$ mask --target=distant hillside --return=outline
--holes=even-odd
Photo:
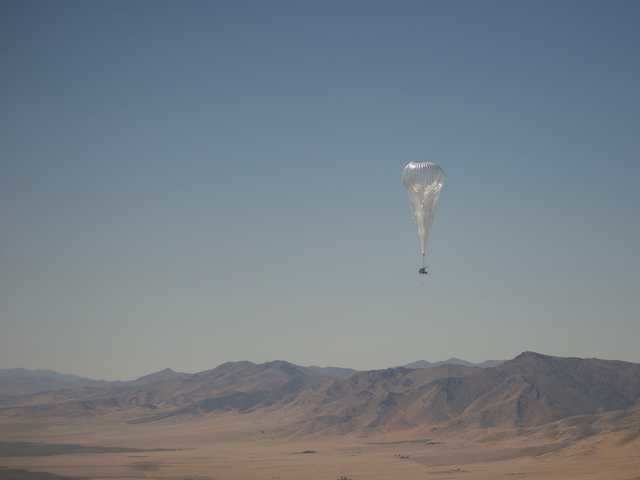
[[[340,378],[345,378],[351,375],[357,371],[349,368],[333,367],[328,367],[310,366],[306,368],[313,372],[323,375],[331,377]]]
[[[526,351],[514,359],[491,368],[471,367],[447,364],[429,368],[413,369],[400,368],[354,374],[349,379],[336,381],[316,397],[312,413],[301,428],[306,431],[338,430],[343,432],[381,430],[430,425],[456,429],[471,427],[526,427],[540,425],[564,418],[632,408],[640,406],[640,365],[628,362],[552,357]]]
[[[19,372],[9,375],[4,371],[5,378],[53,379],[50,384],[41,381],[38,388],[53,386],[58,390],[38,394],[35,380],[28,384],[34,393],[9,397],[1,401],[0,414],[54,416],[100,415],[118,409],[131,422],[153,422],[169,417],[178,418],[231,410],[245,412],[263,409],[265,416],[279,411],[292,421],[294,411],[296,420],[293,431],[299,433],[331,432],[335,433],[376,432],[417,427],[449,429],[535,427],[578,416],[602,415],[607,412],[624,412],[614,418],[636,418],[640,408],[640,364],[607,360],[553,357],[530,352],[526,352],[495,367],[469,366],[455,359],[425,368],[398,368],[357,372],[347,369],[298,366],[284,361],[276,361],[259,364],[245,361],[225,363],[213,369],[193,374],[181,373],[167,369],[127,382],[100,382],[50,373]],[[19,385],[14,381],[0,384],[9,392],[7,385]]]
[[[177,372],[169,368],[167,368],[160,371],[145,375],[129,383],[132,385],[141,385],[154,383],[159,382],[179,380],[184,379],[190,377],[190,374]]]
[[[73,375],[59,373],[47,370],[29,370],[21,368],[15,368],[13,369],[0,369],[0,398],[11,397],[58,390],[86,386],[97,386],[106,383]]]
[[[429,368],[444,365],[457,365],[470,367],[489,368],[497,366],[505,362],[502,360],[489,360],[478,363],[471,362],[453,357],[443,361],[431,362],[424,360],[420,360],[404,365],[407,368]]]
[[[434,368],[412,369],[400,367],[383,370],[359,372],[346,379],[336,380],[310,392],[306,392],[297,399],[296,404],[306,406],[308,413],[300,428],[306,432],[330,431],[336,433],[345,433],[356,431],[388,430],[446,419],[446,412],[442,412],[439,404],[430,409],[421,408],[424,389],[438,380],[463,378],[474,373],[478,368],[455,365],[442,365]]]
[[[181,373],[167,369],[127,382],[106,382],[98,388],[71,388],[53,395],[49,392],[15,398],[11,404],[4,403],[6,407],[23,408],[42,415],[72,415],[95,414],[112,409],[145,409],[152,413],[152,418],[186,414],[192,414],[233,409],[244,411],[291,400],[302,390],[339,377],[343,377],[348,373],[340,369],[298,366],[284,361],[275,361],[259,364],[246,361],[225,363],[213,369],[193,374]]]
[[[465,405],[457,420],[461,425],[475,424],[483,426],[505,425],[520,426],[538,425],[570,416],[590,414],[629,408],[640,402],[640,364],[607,360],[553,357],[531,352],[525,352],[493,369],[485,369],[464,384],[451,386],[448,394],[473,399]]]

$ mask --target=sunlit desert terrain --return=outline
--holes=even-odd
[[[263,479],[268,480],[327,479],[334,480],[344,476],[351,479],[491,479],[495,478],[558,479],[613,479],[630,480],[640,478],[640,436],[624,431],[597,434],[567,445],[542,430],[519,436],[516,431],[488,432],[477,430],[454,433],[427,432],[418,430],[369,435],[287,435],[282,429],[287,423],[286,415],[255,413],[246,414],[232,413],[208,415],[184,421],[167,420],[151,424],[128,424],[116,415],[90,419],[17,421],[4,417],[0,426],[3,442],[36,442],[153,450],[116,453],[80,453],[0,458],[0,465],[17,469],[48,472],[65,476],[98,479],[148,478],[169,479]]]
[[[92,479],[138,479],[297,480],[301,478],[324,480],[352,480],[448,478],[479,479],[640,479],[640,365],[628,362],[548,356],[526,351],[515,358],[483,367],[448,363],[417,368],[399,367],[369,371],[301,366],[282,361],[262,363],[229,362],[205,371],[189,374],[166,369],[129,381],[95,381],[44,371],[4,370],[0,394],[0,479],[45,480],[74,477]]]

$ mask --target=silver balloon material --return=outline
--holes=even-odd
[[[423,271],[424,269],[424,259],[427,253],[427,247],[429,235],[435,212],[439,196],[443,186],[445,178],[444,171],[437,164],[430,162],[410,162],[403,168],[402,178],[402,182],[407,189],[411,208],[417,224],[420,247],[420,251],[423,258]]]

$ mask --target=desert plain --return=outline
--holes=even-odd
[[[634,401],[629,407],[567,416],[548,422],[541,412],[552,418],[570,389],[568,371],[581,389],[585,378],[592,382],[589,402],[601,394],[604,404],[637,380],[637,365],[587,360],[571,360],[527,354],[492,369],[450,367],[427,370],[399,369],[341,374],[341,378],[314,378],[310,386],[298,380],[309,371],[286,363],[230,365],[190,377],[172,372],[126,384],[73,391],[19,396],[20,406],[0,407],[0,479],[49,480],[64,478],[108,479],[254,480],[513,479],[573,479],[640,480],[640,409]],[[208,398],[195,409],[161,401],[191,388],[190,403],[206,383]],[[265,385],[276,385],[268,396],[251,395],[257,404],[247,407],[248,391],[264,391]],[[625,371],[625,382],[617,383],[613,375],[595,375],[613,368],[615,372]],[[566,389],[558,391],[552,380],[560,372]],[[579,409],[578,396],[570,396],[569,406]],[[477,386],[485,393],[477,397],[470,394]],[[286,391],[288,396],[275,398],[275,392]],[[486,387],[491,378],[497,379],[494,386]],[[437,422],[435,413],[448,416]],[[292,377],[298,387],[292,390]]]

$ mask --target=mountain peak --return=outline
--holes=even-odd
[[[176,378],[180,378],[188,374],[181,373],[177,372],[170,368],[165,368],[165,369],[142,376],[133,381],[136,383],[146,383],[159,381],[170,380]]]
[[[466,360],[455,357],[452,357],[442,362],[438,362],[438,363],[443,364],[449,364],[467,366],[474,366],[475,364]]]
[[[513,360],[522,360],[531,359],[540,360],[553,358],[553,357],[535,352],[531,351],[524,351],[515,357]]]

